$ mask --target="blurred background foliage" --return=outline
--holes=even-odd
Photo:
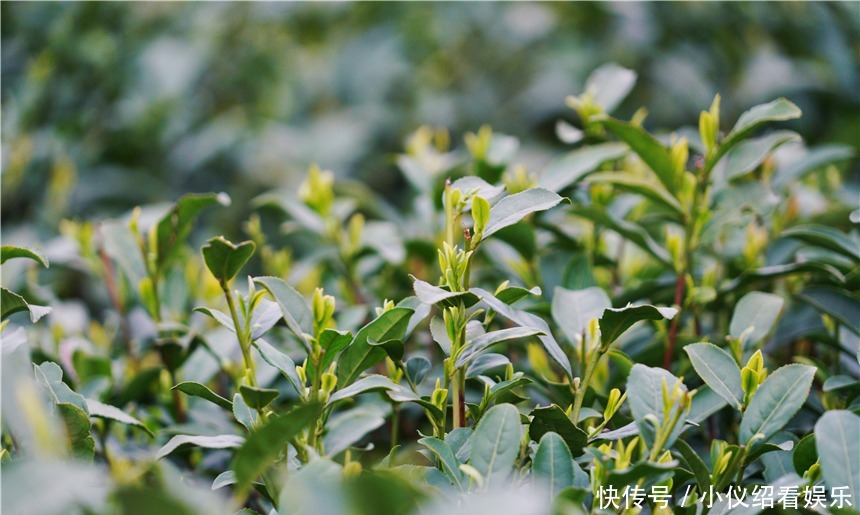
[[[189,191],[228,191],[234,200],[232,209],[220,211],[212,222],[228,234],[237,234],[249,199],[272,187],[296,188],[311,162],[334,170],[339,177],[359,179],[397,204],[408,186],[394,164],[406,136],[422,124],[445,126],[454,142],[486,123],[521,140],[517,158],[530,170],[539,169],[563,148],[554,131],[557,119],[576,121],[563,98],[581,92],[586,75],[603,63],[616,62],[639,73],[637,86],[616,112],[627,118],[640,106],[649,106],[648,127],[695,126],[699,111],[721,92],[725,119],[732,120],[750,106],[784,95],[800,106],[805,116],[788,126],[812,145],[824,142],[857,144],[860,124],[860,3],[512,3],[501,5],[449,3],[388,4],[244,3],[3,3],[2,8],[2,225],[5,237],[24,245],[56,234],[61,219],[113,217],[136,205],[172,200]],[[856,166],[847,181],[857,181]]]

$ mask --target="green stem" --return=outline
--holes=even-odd
[[[582,381],[580,383],[575,393],[574,405],[572,413],[572,419],[574,424],[578,425],[579,417],[585,394],[594,372],[603,354],[600,348],[595,348],[589,361],[586,366]]]

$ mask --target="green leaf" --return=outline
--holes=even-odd
[[[742,114],[733,128],[717,148],[712,163],[716,163],[731,149],[742,141],[754,130],[765,123],[773,121],[785,121],[801,117],[801,111],[797,106],[784,98],[780,98],[769,103],[756,106]]]
[[[856,334],[860,334],[860,302],[857,297],[841,289],[828,286],[810,286],[797,295],[798,298],[812,305],[824,313],[832,317]]]
[[[680,219],[685,215],[685,211],[678,200],[663,187],[658,183],[651,180],[628,173],[620,172],[603,172],[590,175],[587,180],[590,182],[596,182],[610,184],[622,190],[638,194],[666,207],[673,211]]]
[[[300,406],[280,416],[271,417],[267,423],[248,437],[241,446],[234,458],[231,467],[236,474],[237,484],[240,490],[246,490],[253,480],[267,469],[284,450],[285,446],[316,418],[319,414],[320,406],[314,403]]]
[[[230,205],[230,197],[224,193],[207,193],[203,194],[188,194],[180,198],[173,207],[164,217],[160,219],[155,228],[157,240],[157,249],[149,249],[157,254],[156,263],[159,270],[164,270],[169,262],[174,258],[189,234],[194,220],[203,209],[215,204],[226,206]]]
[[[520,326],[539,329],[544,335],[537,336],[549,354],[562,368],[569,377],[572,378],[572,370],[567,356],[553,337],[550,328],[542,318],[527,312],[512,307],[500,301],[487,291],[479,288],[473,288],[470,290],[480,297],[483,302],[500,315],[514,323]]]
[[[437,457],[442,468],[442,470],[452,483],[461,493],[465,490],[463,484],[467,482],[465,475],[459,468],[460,464],[450,446],[445,442],[437,438],[431,437],[427,437],[418,440],[418,443],[425,447]]]
[[[417,298],[424,304],[433,305],[441,303],[446,306],[457,305],[458,302],[463,302],[466,307],[470,307],[479,301],[476,295],[470,292],[453,292],[430,284],[426,282],[413,277],[413,289]]]
[[[554,499],[557,494],[562,490],[573,484],[574,476],[574,466],[571,453],[562,437],[553,432],[547,432],[541,439],[534,457],[532,468],[536,477],[545,480],[550,487],[550,499]]]
[[[312,349],[305,335],[313,333],[313,316],[303,296],[291,286],[281,279],[276,277],[256,277],[253,281],[268,291],[280,307],[286,323],[290,330],[297,336],[308,352]]]
[[[636,72],[613,63],[608,63],[599,67],[592,72],[586,81],[585,90],[592,93],[595,102],[601,106],[606,113],[613,111],[627,96],[635,84],[637,77]]]
[[[399,385],[395,384],[390,378],[380,375],[374,374],[360,379],[349,386],[338,391],[332,394],[328,402],[329,406],[341,400],[349,399],[357,395],[371,391],[388,390],[395,390],[399,389]]]
[[[8,259],[23,258],[30,259],[42,265],[43,267],[48,268],[49,264],[47,258],[42,254],[28,248],[9,245],[2,245],[0,248],[0,264],[5,263]]]
[[[765,436],[756,443],[764,443],[785,426],[806,401],[815,373],[815,367],[797,364],[791,364],[780,368],[773,373],[760,385],[745,412],[740,426],[739,441],[748,445],[753,436],[760,433]]]
[[[470,463],[482,476],[487,487],[498,487],[510,475],[519,452],[523,431],[518,410],[513,405],[507,404],[495,405],[487,411],[477,424],[471,439],[471,456]]]
[[[206,386],[198,382],[189,381],[180,383],[174,386],[171,390],[177,390],[186,394],[189,395],[205,399],[227,410],[232,410],[233,406],[230,401],[214,392]]]
[[[655,320],[672,319],[677,313],[677,309],[664,307],[660,308],[647,304],[645,305],[629,306],[622,308],[609,308],[605,309],[599,322],[603,343],[607,345],[613,342],[634,324],[639,321],[648,320],[657,321]]]
[[[12,314],[23,311],[28,311],[32,323],[35,323],[44,316],[52,311],[53,308],[34,305],[30,304],[21,296],[4,288],[0,287],[0,320],[5,320]]]
[[[661,426],[664,422],[663,381],[670,391],[679,380],[679,379],[669,372],[661,368],[653,368],[637,363],[632,367],[627,383],[628,403],[640,433],[649,447],[654,444],[654,427],[645,418],[653,415]],[[673,444],[683,429],[683,421],[679,421],[675,426],[671,434],[664,444],[664,448],[671,448]],[[687,389],[682,382],[682,389],[685,393]],[[673,406],[671,411],[675,410],[677,406]]]
[[[678,450],[683,458],[687,463],[694,475],[701,492],[707,492],[711,484],[710,477],[710,471],[700,456],[692,448],[684,439],[679,439],[675,442],[675,446]]]
[[[507,341],[535,336],[544,334],[542,330],[534,328],[522,327],[513,327],[483,334],[471,341],[459,355],[456,361],[456,367],[464,367],[475,357],[493,346]]]
[[[217,280],[226,283],[234,278],[255,252],[256,246],[253,241],[247,241],[237,244],[231,242],[221,236],[207,240],[207,244],[202,247],[202,252],[206,266]]]
[[[341,388],[353,382],[366,369],[385,359],[387,354],[385,349],[370,342],[384,342],[390,340],[400,340],[404,335],[411,317],[414,311],[408,308],[396,307],[383,313],[377,318],[365,326],[357,333],[348,347],[343,351],[338,360],[338,387]]]
[[[559,192],[579,181],[588,174],[599,168],[603,163],[623,157],[628,151],[625,145],[618,143],[605,143],[586,146],[568,153],[550,163],[541,173],[538,180],[539,187],[555,192]]]
[[[128,425],[139,427],[151,435],[153,434],[141,421],[129,415],[115,406],[105,404],[93,399],[86,399],[87,407],[89,412],[89,416],[112,420]]]
[[[640,126],[610,118],[600,119],[600,123],[627,144],[657,176],[659,180],[672,195],[676,193],[676,171],[671,159],[669,151],[666,147]]]
[[[559,204],[564,198],[551,191],[541,188],[533,188],[505,197],[498,202],[491,208],[490,217],[484,231],[484,239],[503,228],[515,224],[531,213],[547,210]]]
[[[600,318],[604,311],[612,306],[610,299],[602,288],[592,287],[580,290],[570,290],[556,286],[554,292],[551,309],[553,319],[571,343],[578,342],[577,337],[581,337],[587,326],[588,322],[591,318]]]
[[[324,450],[327,456],[333,457],[357,443],[368,434],[385,424],[385,419],[378,410],[358,408],[343,412],[328,420],[326,424],[326,434],[323,441]]]
[[[295,364],[289,356],[275,348],[263,339],[259,339],[252,344],[258,351],[265,362],[279,370],[288,381],[298,394],[302,394],[304,390],[304,386],[296,369]]]
[[[793,466],[798,475],[802,476],[808,469],[818,461],[816,446],[815,433],[807,435],[800,440],[794,448],[792,459]]]
[[[777,295],[760,292],[750,292],[740,299],[735,307],[730,324],[729,333],[732,337],[738,338],[750,329],[745,341],[750,345],[758,343],[770,333],[781,313],[784,303],[783,299]]]
[[[189,435],[177,435],[170,439],[156,454],[156,459],[159,460],[171,454],[182,447],[189,445],[210,449],[227,449],[240,447],[246,441],[243,437],[236,435],[203,436]]]
[[[233,397],[232,410],[235,419],[249,431],[252,431],[257,424],[258,416],[257,412],[253,411],[245,402],[240,394],[236,393]]]
[[[844,410],[826,411],[823,416],[816,422],[814,430],[817,451],[825,483],[832,489],[847,486],[851,505],[856,510],[860,505],[860,442],[860,417],[852,412]]]
[[[574,457],[581,456],[588,439],[587,434],[573,423],[559,406],[552,405],[544,408],[535,408],[529,415],[532,419],[529,428],[529,438],[538,443],[546,433],[555,433],[561,437]]]
[[[801,138],[795,133],[790,131],[778,131],[758,138],[742,142],[725,155],[725,168],[723,176],[727,181],[744,175],[754,170],[777,148],[784,143],[792,141],[797,141]]]
[[[710,343],[701,342],[687,345],[684,348],[688,355],[694,368],[703,381],[707,384],[733,407],[738,410],[742,410],[744,393],[741,383],[741,375],[739,367],[732,356],[724,350]]]
[[[340,352],[347,347],[353,338],[352,334],[348,332],[331,329],[325,329],[320,336],[318,342],[321,348],[325,351],[320,366],[321,370],[325,371],[334,360],[338,357]],[[313,371],[312,363],[308,363],[308,371]]]
[[[95,451],[95,443],[91,433],[91,423],[88,412],[74,404],[65,402],[58,402],[56,406],[60,414],[68,435],[72,455],[77,458],[89,461],[93,459]]]
[[[66,403],[76,406],[88,416],[89,414],[86,399],[81,395],[75,392],[62,380],[63,376],[63,372],[60,366],[53,362],[47,361],[37,365],[33,365],[36,380],[48,393],[52,401],[57,404]]]
[[[416,386],[421,384],[427,376],[432,367],[431,361],[422,356],[413,356],[406,361],[405,366],[407,375]]]
[[[496,293],[496,298],[506,304],[511,305],[524,298],[530,295],[539,297],[542,295],[542,291],[540,287],[536,286],[530,289],[516,286],[510,286]]]
[[[278,390],[265,388],[254,387],[243,384],[239,386],[239,392],[246,403],[250,408],[257,410],[263,409],[276,399],[280,394]]]
[[[855,261],[860,261],[860,251],[858,251],[859,244],[848,236],[840,231],[831,227],[814,224],[807,224],[789,228],[781,233],[781,237],[792,238],[798,239],[806,243],[837,252],[846,256]]]

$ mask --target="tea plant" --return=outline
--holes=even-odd
[[[230,203],[225,194],[187,195],[171,206],[139,207],[121,220],[65,223],[65,237],[76,244],[76,267],[101,289],[96,300],[108,314],[70,333],[60,324],[45,328],[37,299],[49,297],[33,268],[22,276],[23,295],[3,288],[3,457],[12,512],[88,512],[437,513],[756,513],[770,510],[856,512],[860,502],[858,239],[845,219],[853,206],[832,206],[834,224],[813,223],[798,207],[798,195],[816,186],[825,197],[839,186],[835,163],[851,152],[799,147],[796,133],[764,129],[800,117],[800,109],[784,98],[749,109],[726,131],[718,96],[694,128],[658,136],[644,129],[644,109],[626,121],[609,116],[635,82],[635,73],[613,65],[595,71],[583,94],[567,99],[581,125],[558,124],[560,138],[578,146],[534,175],[514,161],[517,141],[486,127],[465,136],[465,149],[452,149],[446,131],[423,126],[410,137],[397,163],[412,189],[398,210],[361,185],[337,182],[332,172],[312,166],[299,191],[277,190],[259,196],[244,227],[248,241],[217,235],[197,250],[188,240],[202,210]],[[2,259],[27,258],[46,268],[47,258],[21,247],[3,246]],[[52,478],[52,494],[33,499],[37,479]],[[12,315],[29,311],[29,323]]]

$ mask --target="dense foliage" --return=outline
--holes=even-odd
[[[860,501],[860,352],[857,206],[843,201],[840,169],[854,153],[846,146],[807,147],[778,124],[801,117],[800,109],[784,97],[751,108],[732,121],[721,115],[719,95],[700,116],[698,128],[651,134],[644,109],[627,120],[610,117],[637,81],[635,72],[609,64],[593,72],[580,95],[567,98],[578,125],[560,124],[559,136],[573,147],[536,174],[516,164],[517,139],[484,126],[454,147],[446,130],[421,126],[395,160],[409,186],[394,207],[367,188],[337,181],[331,172],[312,165],[298,189],[275,189],[253,198],[243,233],[210,238],[202,247],[188,243],[195,221],[231,204],[227,193],[188,194],[169,205],[146,205],[109,220],[66,222],[49,256],[3,241],[3,276],[20,278],[3,291],[3,505],[12,513],[125,512],[216,513],[240,510],[287,513],[598,513],[624,511],[606,501],[607,492],[641,489],[650,494],[627,512],[682,513],[762,512],[774,508],[732,506],[732,497],[750,500],[766,487],[796,489],[802,499],[827,488],[826,505],[855,511]],[[47,266],[76,273],[74,287],[104,310],[85,325],[86,313],[43,285]]]

